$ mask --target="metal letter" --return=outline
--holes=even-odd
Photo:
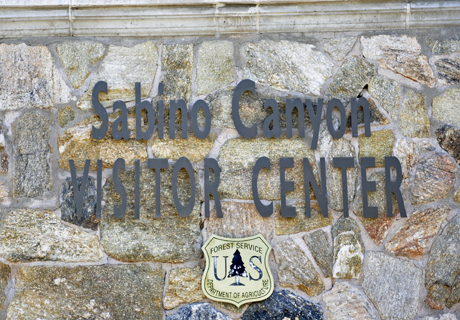
[[[375,167],[375,157],[361,157],[361,166],[362,188],[363,212],[363,216],[366,218],[378,218],[378,207],[368,207],[368,192],[376,192],[376,181],[368,181],[366,175],[366,169],[369,167]]]
[[[174,202],[177,212],[183,217],[187,217],[192,213],[195,202],[196,188],[194,172],[193,168],[189,160],[184,157],[182,157],[177,160],[173,170],[172,185],[172,189]],[[182,206],[178,194],[177,183],[178,185],[178,177],[179,173],[182,168],[185,168],[189,176],[191,185],[191,194],[189,202],[186,206]]]
[[[260,262],[261,264],[261,256],[252,256],[249,261],[250,266],[255,270],[258,272],[259,276],[257,279],[253,278],[252,277],[250,273],[249,274],[249,279],[254,281],[258,281],[262,278],[263,274],[262,270],[253,263],[253,258],[257,258]]]
[[[316,112],[315,112],[313,104],[308,98],[305,102],[307,106],[308,112],[308,114],[310,118],[313,129],[313,136],[312,140],[311,149],[316,149],[317,147],[317,142],[318,140],[320,127],[321,119],[323,104],[323,99],[318,99],[317,103]]]
[[[139,214],[140,208],[140,161],[141,160],[137,159],[135,161],[135,219],[139,219],[140,217],[140,212]]]
[[[169,124],[170,138],[173,139],[175,138],[175,115],[177,110],[181,110],[181,117],[182,121],[181,125],[182,133],[181,138],[186,140],[187,136],[187,107],[185,102],[182,98],[178,100],[170,100],[170,111],[169,118],[170,116]]]
[[[321,156],[320,160],[321,172],[321,193],[320,191],[315,177],[308,158],[303,158],[304,180],[305,204],[305,216],[311,219],[310,192],[310,185],[311,185],[319,206],[322,213],[323,217],[328,217],[327,189],[326,188],[326,179],[325,158]]]
[[[400,187],[402,180],[402,174],[401,165],[397,157],[392,156],[390,157],[385,157],[385,181],[386,189],[387,211],[387,217],[393,217],[392,208],[392,193],[395,194],[397,201],[401,217],[407,217],[403,199],[401,194]],[[395,181],[391,181],[391,167],[394,167],[396,171],[396,177]]]
[[[252,189],[253,197],[256,208],[261,216],[265,217],[269,217],[273,212],[273,202],[266,206],[262,204],[262,203],[259,197],[257,185],[257,181],[259,173],[262,168],[266,168],[270,171],[270,160],[266,157],[260,157],[256,162],[253,169],[252,180]]]
[[[81,183],[81,188],[78,188],[78,183],[75,169],[74,160],[69,160],[69,165],[71,173],[72,185],[73,185],[74,197],[76,205],[77,218],[81,220],[85,190],[88,177],[89,170],[90,164],[90,160],[86,160],[85,162],[85,166]]]
[[[328,130],[331,135],[334,139],[339,139],[344,135],[346,128],[346,112],[344,107],[341,101],[335,98],[329,101],[327,109],[327,124]],[[340,114],[340,127],[336,132],[334,129],[333,124],[333,120],[332,115],[333,111],[336,106],[339,110]]]
[[[292,133],[292,128],[293,126],[292,115],[295,107],[297,109],[298,113],[298,120],[299,124],[298,129],[298,133],[299,137],[305,137],[304,112],[304,106],[302,102],[299,98],[295,98],[294,100],[288,99],[286,99],[286,122],[287,138],[292,138],[293,134]]]
[[[204,158],[204,180],[205,202],[205,217],[210,217],[210,204],[209,206],[210,198],[210,194],[212,194],[214,199],[217,217],[222,218],[223,216],[221,207],[220,198],[218,191],[218,188],[220,180],[220,168],[217,163],[216,159],[210,158]],[[210,169],[212,169],[214,173],[214,181],[210,183]]]
[[[266,110],[271,107],[273,111],[273,113],[268,116],[264,121],[263,124],[263,128],[264,136],[268,138],[274,137],[276,138],[280,137],[281,133],[281,131],[279,121],[279,109],[276,100],[272,99],[268,99],[264,101],[264,110]],[[270,129],[270,124],[273,120],[273,129]]]
[[[225,273],[223,278],[219,278],[217,275],[217,256],[213,256],[214,268],[214,276],[217,281],[221,281],[225,279],[227,275],[227,260],[228,256],[224,256],[225,264]]]
[[[257,135],[257,124],[255,124],[250,127],[246,127],[241,120],[239,113],[239,101],[243,93],[247,91],[252,91],[250,92],[255,93],[255,84],[253,80],[245,79],[240,82],[235,88],[232,100],[232,118],[236,129],[241,136],[246,139],[251,139]]]
[[[97,162],[97,200],[96,215],[96,219],[101,219],[101,211],[102,207],[101,203],[102,195],[102,160],[98,159]]]
[[[136,103],[135,107],[136,119],[136,140],[148,140],[151,136],[153,134],[155,122],[155,116],[152,104],[148,101],[141,102],[141,84],[137,82],[135,84],[135,97]],[[146,132],[142,131],[142,110],[146,109],[147,119],[147,124],[148,126]]]
[[[340,168],[342,173],[342,189],[343,203],[343,207],[344,217],[348,217],[349,216],[348,209],[348,199],[347,180],[346,169],[354,167],[354,158],[352,157],[336,157],[334,158],[333,159],[333,166],[337,168]]]
[[[370,110],[368,101],[363,97],[360,97],[358,101],[354,98],[351,99],[351,112],[352,132],[352,136],[354,137],[358,137],[358,119],[357,114],[359,106],[360,107],[362,107],[364,116],[365,134],[366,138],[371,136],[370,120]]]
[[[123,101],[119,100],[114,103],[113,108],[113,112],[114,112],[119,109],[119,111],[120,109],[122,114],[113,122],[112,129],[112,135],[115,140],[119,140],[124,139],[125,141],[129,139],[130,135],[130,131],[128,128],[128,113],[126,105]],[[118,128],[120,123],[122,123],[122,130],[118,132]]]
[[[158,137],[159,139],[163,139],[164,135],[164,104],[163,100],[159,100],[158,103]],[[160,82],[158,90],[158,95],[163,95],[164,88],[164,84]]]
[[[126,191],[124,187],[120,181],[118,177],[118,171],[120,170],[124,171],[125,169],[125,162],[123,158],[118,158],[115,162],[113,168],[113,180],[114,186],[116,190],[120,196],[122,202],[120,207],[114,205],[114,216],[119,219],[121,219],[125,214],[127,206],[127,198]]]
[[[196,137],[200,139],[205,139],[209,134],[211,127],[211,113],[208,104],[203,100],[199,100],[194,103],[194,104],[191,111],[191,117],[192,129]],[[203,131],[199,129],[198,122],[198,111],[200,108],[204,111],[205,117],[205,126],[203,130]]]
[[[160,218],[161,196],[161,177],[160,175],[161,169],[166,169],[168,166],[168,160],[166,159],[148,159],[148,160],[147,164],[148,168],[156,170],[155,171],[155,216],[156,218]]]
[[[296,217],[296,212],[295,207],[287,206],[286,203],[286,192],[294,191],[294,181],[286,181],[285,176],[285,168],[294,168],[294,159],[291,157],[287,158],[280,158],[280,178],[281,200],[281,217]]]
[[[107,112],[105,108],[99,101],[99,93],[104,91],[107,95],[107,83],[104,81],[100,81],[95,84],[93,89],[92,96],[92,106],[96,113],[102,120],[102,124],[100,128],[96,128],[92,125],[92,135],[94,139],[98,140],[102,139],[106,136],[108,129],[109,121]]]

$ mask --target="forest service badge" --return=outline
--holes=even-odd
[[[231,303],[238,307],[245,303],[264,300],[270,297],[274,289],[274,281],[268,263],[269,254],[272,248],[264,238],[260,235],[239,239],[233,238],[226,238],[214,235],[207,240],[202,249],[206,258],[206,267],[202,281],[202,290],[207,297],[212,300]]]

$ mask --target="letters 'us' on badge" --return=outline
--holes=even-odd
[[[207,240],[202,249],[206,258],[206,267],[202,281],[202,290],[207,297],[212,300],[231,303],[238,307],[246,303],[264,300],[270,297],[274,289],[274,281],[268,263],[269,254],[272,248],[266,240],[260,235],[239,239],[233,238],[226,238],[214,235]]]

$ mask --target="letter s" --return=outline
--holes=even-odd
[[[252,262],[253,258],[257,258],[261,263],[261,257],[259,256],[252,256],[249,261],[250,266],[259,273],[259,277],[257,279],[253,278],[252,277],[250,273],[249,276],[250,280],[259,281],[262,277],[263,274],[261,269],[258,267]]]
[[[93,138],[99,140],[104,138],[107,134],[109,121],[107,112],[105,108],[99,101],[99,93],[104,91],[107,95],[107,83],[104,81],[100,81],[95,84],[93,89],[92,96],[92,104],[93,108],[102,121],[102,124],[100,128],[96,128],[92,125],[92,134]]]

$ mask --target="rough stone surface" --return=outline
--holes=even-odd
[[[379,35],[368,38],[361,36],[361,41],[363,48],[363,55],[368,58],[375,60],[379,63],[381,67],[386,68],[400,74],[405,77],[410,79],[432,87],[435,85],[435,79],[427,58],[423,55],[420,55],[422,48],[415,37],[399,36]]]
[[[306,244],[313,256],[316,262],[321,269],[325,277],[332,277],[332,272],[333,260],[332,249],[329,243],[327,235],[325,231],[321,230],[317,230],[304,236],[303,238]]]
[[[0,309],[3,309],[5,306],[5,302],[6,296],[5,292],[8,284],[8,280],[10,275],[10,268],[9,266],[5,264],[0,262]]]
[[[390,120],[380,112],[373,99],[369,98],[367,98],[368,104],[369,102],[370,116],[370,124],[374,126],[385,125],[390,123]],[[364,127],[364,113],[362,108],[359,108],[357,113],[358,123],[358,127]],[[351,132],[352,128],[351,110],[349,110],[347,118],[347,132]]]
[[[9,165],[9,157],[7,152],[4,151],[0,153],[1,154],[0,161],[0,172],[1,174],[5,174],[8,173]]]
[[[427,209],[422,211],[416,211],[409,217],[404,225],[400,227],[396,233],[385,245],[385,249],[397,255],[407,256],[411,258],[423,255],[428,253],[434,240],[440,229],[450,210],[451,209],[445,206],[440,207]]]
[[[348,278],[346,279],[358,278],[361,272],[365,249],[363,241],[362,241],[359,227],[353,219],[341,217],[332,228],[333,245],[334,255],[334,263],[332,273],[333,278]]]
[[[393,155],[397,157],[401,164],[402,174],[403,180],[409,177],[412,170],[416,163],[418,158],[418,154],[416,151],[416,146],[415,142],[409,139],[397,139],[394,145],[393,151]]]
[[[396,81],[392,80],[380,75],[375,75],[371,80],[369,84],[369,94],[377,100],[382,108],[384,109],[393,120],[397,120],[399,112],[399,108],[401,96],[400,85]]]
[[[364,280],[362,286],[366,294],[373,303],[383,320],[390,319],[413,319],[417,313],[420,293],[423,284],[422,271],[413,265],[411,262],[392,257],[382,252],[371,252],[368,253],[364,269]]]
[[[428,115],[428,111],[425,105],[425,100],[423,94],[419,94],[414,91],[409,89],[406,94],[402,106],[400,113],[400,123],[399,123],[402,134],[407,137],[416,138],[430,137],[430,121]]]
[[[161,302],[164,284],[164,271],[159,268],[155,270],[146,265],[107,265],[103,266],[54,267],[42,266],[20,267],[16,276],[16,290],[15,295],[8,308],[7,319],[157,319],[162,319],[163,313]]]
[[[205,297],[201,289],[201,280],[203,273],[200,267],[198,266],[194,268],[178,268],[171,270],[163,304],[164,308],[168,310],[176,307],[182,303],[190,303],[197,302],[205,298]]]
[[[195,173],[196,189],[196,198],[192,213],[185,219],[178,214],[173,202],[172,185],[173,168],[171,164],[167,169],[161,170],[160,198],[161,202],[161,218],[155,218],[156,199],[155,171],[141,165],[140,184],[140,219],[134,219],[134,169],[119,172],[119,178],[126,190],[127,196],[127,209],[124,217],[120,219],[115,218],[113,214],[113,205],[121,206],[121,199],[114,187],[112,178],[108,178],[103,190],[105,205],[102,211],[102,217],[100,225],[101,235],[101,243],[106,253],[113,258],[123,261],[152,261],[178,263],[198,259],[202,256],[201,249],[202,241],[200,223],[200,191],[197,178]],[[178,178],[178,195],[182,205],[186,205],[190,199],[191,189],[190,180],[185,170],[180,170]]]
[[[307,95],[311,95],[318,96],[322,87],[325,82],[332,74],[333,63],[321,52],[314,50],[315,46],[302,43],[282,40],[282,41],[263,40],[256,44],[252,43],[248,43],[242,46],[241,52],[245,62],[244,71],[244,77],[253,80],[258,84],[267,85],[277,89],[298,91]]]
[[[206,94],[230,84],[234,81],[234,71],[235,65],[233,57],[234,55],[234,50],[233,43],[229,41],[214,41],[210,42],[206,42],[202,43],[198,50],[197,71],[197,76],[196,81],[198,89],[197,94],[199,95]]]
[[[44,192],[50,190],[51,186],[50,167],[49,162],[50,152],[49,142],[50,132],[50,121],[44,116],[36,112],[26,112],[15,120],[12,127],[13,131],[13,143],[16,148],[13,187],[15,197],[25,196],[26,197],[35,197],[43,195]]]
[[[429,39],[427,41],[428,46],[431,48],[433,53],[436,54],[448,54],[458,52],[460,52],[460,40],[457,36],[453,38],[443,40]]]
[[[296,217],[292,218],[281,217],[281,206],[278,202],[275,206],[275,210],[276,214],[275,216],[276,234],[279,235],[294,234],[296,233],[309,231],[323,227],[332,224],[332,216],[331,212],[328,212],[328,217],[323,217],[319,205],[315,202],[312,201],[310,204],[311,212],[311,217],[309,218],[305,217],[305,201],[296,201],[293,205],[296,209]]]
[[[294,289],[302,290],[310,296],[315,296],[321,293],[325,287],[323,282],[320,276],[306,255],[299,246],[289,239],[281,241],[274,246],[275,257],[278,264],[278,268],[277,271],[280,285],[284,287],[290,287]]]
[[[74,88],[79,88],[84,82],[94,68],[94,64],[102,58],[104,53],[104,46],[100,43],[85,41],[67,41],[57,45],[56,50],[70,82]]]
[[[97,230],[99,222],[96,218],[96,206],[97,198],[95,183],[95,179],[88,175],[88,178],[83,198],[83,205],[80,219],[78,219],[76,208],[76,204],[72,180],[70,177],[66,179],[62,186],[60,198],[61,220],[80,226],[94,230]],[[82,177],[78,177],[77,180],[79,188],[81,189],[82,181]]]
[[[163,139],[159,139],[157,133],[149,140],[149,144],[155,157],[158,158],[167,158],[176,161],[181,157],[185,157],[191,161],[196,163],[202,161],[213,147],[214,143],[217,138],[217,134],[211,132],[206,139],[199,139],[193,134],[189,133],[187,139],[175,138],[177,139],[169,139],[169,135],[164,137]]]
[[[458,259],[460,252],[460,215],[456,215],[445,228],[440,236],[433,243],[429,260],[426,269],[425,285],[428,292],[427,297],[435,301],[436,303],[441,304],[441,310],[444,304],[449,308],[460,301],[460,280],[458,277],[460,270],[460,259]]]
[[[443,314],[437,317],[435,316],[428,316],[423,318],[422,320],[457,320],[457,318],[454,314],[450,314],[450,313],[448,314]]]
[[[341,100],[344,105],[348,104],[353,97],[357,97],[358,95],[370,80],[376,71],[376,66],[362,58],[354,56],[345,61],[345,62],[337,72],[334,77],[332,82],[329,87],[328,92],[325,97],[325,100],[330,100],[334,98]]]
[[[59,123],[62,128],[64,128],[69,122],[73,121],[75,117],[75,113],[72,108],[72,107],[68,105],[68,106],[59,110]]]
[[[353,46],[356,41],[356,37],[342,37],[336,38],[326,40],[323,46],[324,50],[331,55],[334,60],[339,61],[343,60],[346,56],[351,50]]]
[[[448,89],[442,94],[434,98],[433,97],[432,110],[432,115],[435,119],[448,124],[454,125],[460,128],[460,114],[457,109],[460,104],[460,89]]]
[[[437,70],[440,83],[446,85],[456,85],[460,84],[460,58],[446,59],[448,58],[439,60],[435,63]]]
[[[444,150],[456,160],[457,164],[460,164],[460,129],[449,125],[444,125],[444,126],[436,130],[435,133],[439,144],[443,150]]]
[[[364,293],[358,288],[346,282],[336,282],[333,288],[322,296],[323,301],[325,304],[325,313],[329,320],[368,320],[377,319],[376,311]]]
[[[81,262],[88,261],[99,261],[102,257],[102,253],[99,247],[99,242],[97,236],[80,230],[63,225],[52,212],[27,209],[17,209],[9,211],[2,212],[2,221],[0,224],[1,231],[0,236],[0,256],[12,262],[49,261]]]
[[[66,103],[73,97],[62,76],[54,65],[53,59],[47,47],[43,46],[28,46],[23,43],[18,45],[12,44],[0,44],[0,110],[13,110],[23,108],[28,108],[41,107],[48,108],[60,103]]]
[[[286,290],[282,290],[280,291],[274,291],[272,295],[267,299],[263,301],[251,304],[240,319],[243,320],[251,320],[255,319],[260,320],[265,319],[282,320],[286,319],[311,320],[324,320],[323,313],[320,305],[310,302],[297,295]]]
[[[460,203],[460,186],[455,193],[454,197],[454,201],[458,203]]]
[[[133,111],[128,114],[128,128],[131,132],[130,138],[127,140],[122,139],[117,141],[112,137],[112,122],[110,122],[107,134],[103,139],[99,140],[92,138],[92,126],[98,127],[103,123],[97,115],[92,116],[67,129],[62,136],[58,134],[58,148],[60,156],[59,163],[60,168],[69,170],[69,160],[74,160],[76,169],[84,169],[86,159],[91,160],[90,169],[96,171],[97,160],[101,159],[104,168],[112,168],[117,158],[124,158],[126,166],[133,165],[136,159],[140,159],[141,162],[145,162],[148,158],[147,151],[147,142],[140,140],[135,140],[135,115]],[[109,120],[115,120],[113,115]]]
[[[280,200],[279,158],[286,157],[294,157],[294,168],[286,169],[286,181],[294,181],[295,191],[287,193],[287,198],[304,199],[303,165],[302,158],[308,158],[311,166],[316,177],[317,173],[314,154],[302,139],[274,139],[260,138],[248,140],[240,138],[229,140],[221,147],[217,161],[221,169],[221,179],[219,187],[219,192],[222,199],[253,199],[251,178],[253,169],[257,159],[264,156],[271,159],[271,169],[269,173],[265,169],[260,171],[258,181],[258,189],[260,198],[270,200]]]
[[[435,201],[447,197],[453,188],[455,181],[455,177],[457,170],[455,162],[446,154],[439,153],[435,153],[420,160],[416,167],[415,180],[412,186],[412,203],[415,205]]]
[[[158,52],[157,45],[150,41],[129,47],[111,45],[98,70],[93,76],[87,92],[79,100],[77,107],[83,110],[88,110],[92,108],[91,101],[94,85],[99,81],[107,81],[108,94],[99,93],[99,101],[106,107],[111,107],[114,102],[118,100],[127,101],[134,101],[135,97],[135,82],[141,82],[141,99],[145,99],[151,90],[157,67],[158,59]]]
[[[211,305],[207,303],[194,303],[180,308],[178,312],[172,315],[167,317],[166,320],[206,320],[210,319],[215,320],[231,320],[231,318],[211,307]]]
[[[184,99],[187,104],[191,102],[192,90],[192,79],[193,57],[193,45],[191,44],[186,45],[175,44],[171,45],[166,45],[163,47],[162,58],[162,66],[161,66],[163,75],[162,82],[164,85],[164,95],[168,97],[164,99],[165,105],[168,104],[170,99],[176,100],[180,99]]]
[[[328,202],[332,209],[336,210],[343,211],[342,181],[342,174],[340,168],[333,168],[333,157],[351,157],[355,158],[355,153],[353,147],[347,139],[334,139],[332,143],[332,148],[327,158],[328,163],[326,172],[327,176]],[[357,180],[358,170],[355,163],[355,168],[348,168],[347,171],[348,201],[349,202],[353,201]]]
[[[216,212],[215,207],[211,212],[209,218],[205,218],[203,223],[206,235],[204,241],[205,241],[213,234],[220,236],[232,238],[243,238],[259,234],[262,234],[264,238],[270,241],[272,239],[274,230],[273,219],[270,217],[262,217],[258,212],[254,204],[229,201],[221,201],[221,205],[223,218],[218,218]]]
[[[375,167],[384,167],[384,158],[392,155],[392,151],[395,138],[394,134],[392,130],[381,130],[372,132],[371,136],[367,137],[363,134],[359,136],[359,157],[375,157]]]
[[[385,174],[380,172],[373,172],[367,175],[367,181],[376,181],[376,192],[368,192],[368,206],[373,207],[377,207],[378,211],[378,218],[365,218],[363,215],[362,190],[358,190],[357,194],[352,207],[355,214],[359,218],[368,234],[375,242],[379,246],[387,235],[394,218],[399,212],[396,197],[392,194],[392,209],[393,217],[387,217],[386,193],[385,190]]]

